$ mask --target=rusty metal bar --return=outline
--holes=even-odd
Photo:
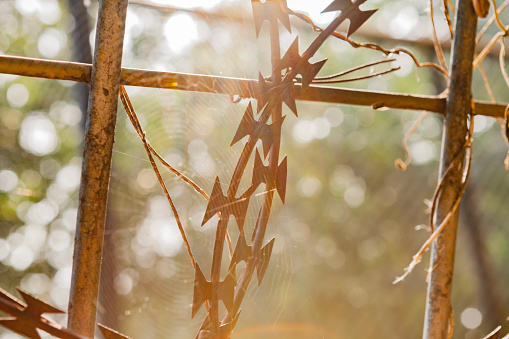
[[[86,124],[76,233],[74,249],[72,278],[68,314],[68,327],[79,334],[93,338],[95,329],[100,271],[110,173],[116,119],[125,23],[128,0],[100,0],[99,7],[94,60],[91,74],[89,103]],[[65,66],[73,70],[75,79],[86,79],[85,64],[75,68],[73,64]]]
[[[465,144],[468,133],[468,118],[472,108],[471,101],[472,65],[475,47],[475,41],[477,22],[477,17],[471,0],[459,0],[458,4],[453,45],[451,73],[449,85],[449,94],[446,106],[439,181],[444,179],[437,206],[434,216],[436,225],[442,224],[451,212],[453,213],[432,245],[423,336],[424,339],[439,339],[448,338],[451,330],[450,326],[452,319],[451,298],[456,238],[458,223],[459,207],[453,212],[454,208],[463,193],[464,161],[466,154]]]
[[[370,91],[364,90],[312,85],[305,93],[301,94],[300,85],[295,85],[296,99],[306,101],[368,106],[375,108],[383,108],[417,110],[425,110],[444,114],[446,105],[445,97]],[[122,85],[171,89],[233,95],[251,98],[256,92],[258,80],[248,79],[153,71],[138,69],[122,68],[121,79]],[[90,83],[91,65],[81,63],[58,61],[9,56],[0,56],[0,73],[43,78],[83,82]],[[494,117],[503,117],[507,103],[491,103],[484,101],[475,101],[475,114]]]

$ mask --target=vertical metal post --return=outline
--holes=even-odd
[[[440,176],[443,177],[448,168],[453,162],[455,157],[462,151],[468,133],[467,120],[471,110],[471,90],[472,68],[477,22],[477,18],[471,0],[459,0],[458,4],[452,56],[452,63],[444,127]],[[459,209],[447,224],[432,246],[423,338],[428,339],[444,339],[448,337],[448,330],[451,313],[451,293],[454,263],[454,259]],[[463,176],[463,161],[466,154],[461,154],[457,165],[450,170],[439,197],[437,209],[434,216],[436,225],[441,224],[451,210],[461,193]]]
[[[128,0],[101,0],[99,4],[98,21],[96,31],[96,40],[85,133],[81,180],[73,262],[73,268],[68,315],[68,327],[74,331],[90,338],[94,336],[101,261],[113,144],[115,129],[123,43]]]

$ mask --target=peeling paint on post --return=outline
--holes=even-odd
[[[68,315],[68,328],[80,334],[93,339],[96,323],[96,315],[101,261],[113,144],[115,130],[124,33],[128,0],[101,0],[99,7],[94,60],[90,85],[89,106],[87,114],[78,212],[73,262],[73,268]]]
[[[457,11],[456,24],[453,45],[452,62],[449,89],[449,96],[447,101],[443,136],[440,178],[442,178],[455,157],[462,151],[468,132],[467,120],[471,110],[471,93],[472,65],[475,46],[477,19],[471,0],[459,0]],[[458,208],[432,246],[430,268],[423,337],[425,339],[447,339],[451,313],[451,295],[454,265],[454,260],[459,208]],[[434,216],[436,225],[441,224],[461,194],[465,153],[462,153],[458,165],[452,168],[445,182],[439,198],[436,212]]]

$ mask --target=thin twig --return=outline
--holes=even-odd
[[[155,173],[171,207],[180,232],[187,250],[193,266],[194,268],[196,265],[196,261],[192,252],[188,239],[175,206],[155,162],[151,152],[144,132],[135,113],[134,109],[131,103],[124,86],[120,86],[121,100],[127,113],[130,120],[141,139],[143,143],[148,157]]]
[[[496,32],[498,33],[494,35],[490,41],[484,48],[481,52],[475,59],[473,63],[473,68],[477,67],[479,63],[483,60],[501,36],[504,36],[505,32]]]
[[[443,0],[443,8],[444,14],[446,18],[447,23],[450,33],[451,39],[453,39],[454,35],[454,31],[452,26],[452,22],[449,11],[449,5],[451,5],[454,14],[455,11],[454,8],[450,0]]]
[[[352,68],[345,71],[339,72],[332,75],[320,77],[315,77],[315,80],[327,80],[343,76],[362,69],[378,65],[384,63],[396,61],[396,59],[392,58],[388,59],[384,59],[373,62],[358,66]]]
[[[321,83],[321,84],[325,83],[330,84],[341,83],[350,82],[367,79],[379,76],[393,72],[398,70],[402,68],[399,66],[390,69],[367,75],[344,79],[338,79],[324,80],[320,79],[316,80],[313,80],[312,83]]]
[[[432,25],[433,41],[434,48],[438,59],[442,68],[447,71],[447,66],[445,60],[445,59],[441,45],[437,35],[435,23],[434,19],[433,0],[430,0],[430,17]],[[452,35],[452,30],[451,33]]]
[[[395,279],[394,284],[398,283],[407,277],[421,260],[422,256],[429,247],[437,238],[454,215],[461,201],[461,197],[463,196],[470,173],[472,158],[472,147],[473,125],[473,118],[470,123],[469,136],[461,150],[457,154],[445,172],[436,190],[434,195],[432,208],[430,212],[430,225],[432,232],[431,236],[425,242],[417,253],[413,257],[411,262],[405,270],[405,273],[401,276]],[[436,207],[439,195],[444,185],[446,179],[451,172],[451,169],[458,165],[465,151],[468,151],[468,155],[464,178],[461,189],[458,196],[451,209],[438,227],[434,230],[434,222],[433,217]]]
[[[499,16],[498,10],[497,9],[497,5],[495,0],[492,0],[492,3],[494,7],[494,13],[496,21],[502,31],[507,35],[508,31],[509,33],[509,28],[503,25],[503,24]]]
[[[406,160],[404,161],[400,159],[396,159],[395,162],[395,166],[401,170],[406,171],[411,161],[411,155],[409,151],[408,142],[409,138],[411,137],[417,128],[428,114],[430,112],[426,111],[423,111],[419,116],[405,135],[402,141],[402,145],[406,156]]]
[[[509,79],[505,66],[505,40],[503,36],[502,37],[500,41],[500,45],[499,62],[502,75],[507,86],[509,87]]]
[[[482,28],[477,35],[476,40],[476,44],[478,44],[483,36],[491,25],[495,20],[497,16],[494,13],[486,22],[484,26]],[[506,0],[498,9],[494,11],[495,13],[500,14],[502,13],[509,4],[509,0]]]
[[[452,339],[454,331],[454,313],[452,307],[452,305],[449,305],[450,309],[449,318],[449,323],[448,334],[447,339]]]
[[[208,201],[210,198],[206,192],[199,186],[193,181],[181,172],[176,169],[168,163],[165,159],[161,157],[155,149],[149,144],[148,145],[149,149],[154,156],[167,168],[181,179],[188,184],[199,193]]]
[[[379,51],[387,55],[404,53],[411,57],[414,63],[418,68],[429,67],[433,68],[440,72],[444,77],[448,78],[448,72],[442,67],[434,63],[428,62],[419,62],[413,53],[404,48],[400,48],[388,49],[384,48],[377,44],[373,43],[360,43],[355,41],[336,31],[332,33],[332,36],[347,42],[354,48],[364,48]],[[283,10],[287,13],[291,15],[295,16],[301,20],[309,24],[315,32],[320,32],[324,30],[315,24],[312,19],[302,13],[298,13],[292,10],[286,6],[283,6]]]
[[[478,67],[479,71],[483,80],[484,85],[488,95],[489,96],[492,103],[495,103],[496,101],[496,100],[490,86],[488,78],[481,63],[477,65],[479,66]]]
[[[157,176],[163,190],[166,194],[175,216],[190,256],[193,263],[193,268],[195,265],[195,261],[188,243],[176,209],[163,181],[157,168],[157,166],[154,168],[152,155],[154,155],[163,165],[169,169],[185,182],[195,189],[199,193],[208,201],[211,198],[205,193],[203,189],[186,176],[165,161],[151,145],[148,141],[135,112],[124,86],[121,86],[121,98],[128,116],[132,124],[148,152],[149,159]],[[226,235],[230,258],[233,254],[233,246],[228,231]]]
[[[499,326],[487,335],[481,339],[492,339],[497,338],[499,333],[502,328],[503,327],[499,325]]]

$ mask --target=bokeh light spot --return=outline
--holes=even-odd
[[[15,6],[19,13],[23,15],[28,15],[32,14],[36,12],[38,7],[38,2],[33,0],[16,0],[15,2]]]
[[[325,259],[332,257],[336,251],[336,245],[334,241],[331,237],[327,236],[322,236],[316,243],[315,248],[319,256],[320,256]]]
[[[328,121],[332,128],[333,127],[338,127],[343,121],[344,117],[343,113],[341,109],[337,107],[329,107],[324,113],[324,118]]]
[[[466,308],[461,314],[461,322],[463,326],[469,329],[474,329],[480,326],[482,319],[483,318],[481,313],[478,309],[474,308]]]
[[[50,25],[54,25],[59,21],[61,16],[61,12],[58,1],[54,0],[41,0],[41,4],[38,8],[38,12],[37,14],[38,18],[43,24]]]
[[[171,50],[176,53],[180,53],[190,46],[198,40],[198,28],[196,23],[190,15],[186,13],[177,13],[170,17],[164,26],[164,34],[167,40],[168,45]]]
[[[317,118],[312,121],[311,126],[311,132],[314,138],[318,139],[322,139],[326,138],[329,134],[330,132],[331,126],[327,119],[323,118]]]
[[[40,36],[38,40],[38,49],[42,56],[49,58],[55,58],[60,52],[63,46],[65,46],[66,40],[67,40],[65,34],[61,31],[57,29],[53,28],[49,28],[43,32]]]
[[[52,105],[50,111],[50,116],[55,119],[57,119],[70,126],[76,126],[80,123],[82,119],[82,115],[81,111],[79,107],[75,105],[60,101],[58,101]]]
[[[69,165],[64,167],[58,172],[57,176],[56,181],[61,188],[68,192],[71,192],[75,190],[79,187],[81,175],[81,168],[77,165]]]
[[[52,250],[57,251],[62,251],[66,249],[70,246],[71,240],[70,236],[68,232],[63,230],[54,230],[52,231],[51,231],[48,239],[48,243]]]
[[[344,193],[344,197],[345,201],[350,207],[355,208],[360,206],[364,203],[365,195],[365,186],[364,182],[359,179],[357,179],[348,184],[346,191]]]
[[[437,155],[437,151],[435,146],[432,141],[426,140],[420,140],[410,145],[410,152],[412,156],[412,162],[420,165],[428,163],[434,159]]]
[[[25,245],[21,245],[14,248],[10,255],[9,260],[9,265],[18,271],[23,271],[30,267],[34,259],[34,255],[31,249]]]
[[[27,88],[22,84],[13,84],[8,88],[7,93],[7,100],[10,105],[17,108],[22,107],[28,102],[29,98],[29,92]]]
[[[125,272],[121,272],[114,280],[114,287],[116,292],[121,295],[126,295],[130,293],[133,287],[133,280],[129,274]]]
[[[21,281],[20,286],[25,290],[37,295],[38,294],[43,294],[48,292],[50,287],[51,280],[47,275],[40,273],[28,273]]]
[[[25,217],[25,221],[42,225],[46,225],[50,223],[58,214],[59,210],[58,205],[48,199],[44,199],[38,203],[32,204],[28,209]]]
[[[49,154],[56,150],[58,143],[58,139],[55,127],[49,119],[40,113],[33,113],[23,120],[20,131],[19,140],[21,147],[27,151],[35,155],[41,156]]]
[[[348,293],[348,300],[350,304],[354,307],[359,308],[365,306],[368,302],[368,294],[365,289],[364,289],[360,287],[353,287]]]
[[[4,239],[0,239],[0,261],[2,261],[7,258],[10,252],[10,246],[8,242]]]
[[[321,191],[322,185],[319,179],[318,179],[314,177],[306,177],[301,179],[300,179],[297,185],[297,189],[299,194],[304,197],[311,197],[317,194]]]
[[[301,144],[306,144],[312,141],[313,139],[312,128],[311,121],[303,119],[302,120],[298,120],[293,127],[292,132],[293,139],[298,143]]]
[[[13,171],[7,170],[1,170],[0,173],[0,191],[4,192],[8,192],[15,188],[17,186],[18,182],[18,176]]]

